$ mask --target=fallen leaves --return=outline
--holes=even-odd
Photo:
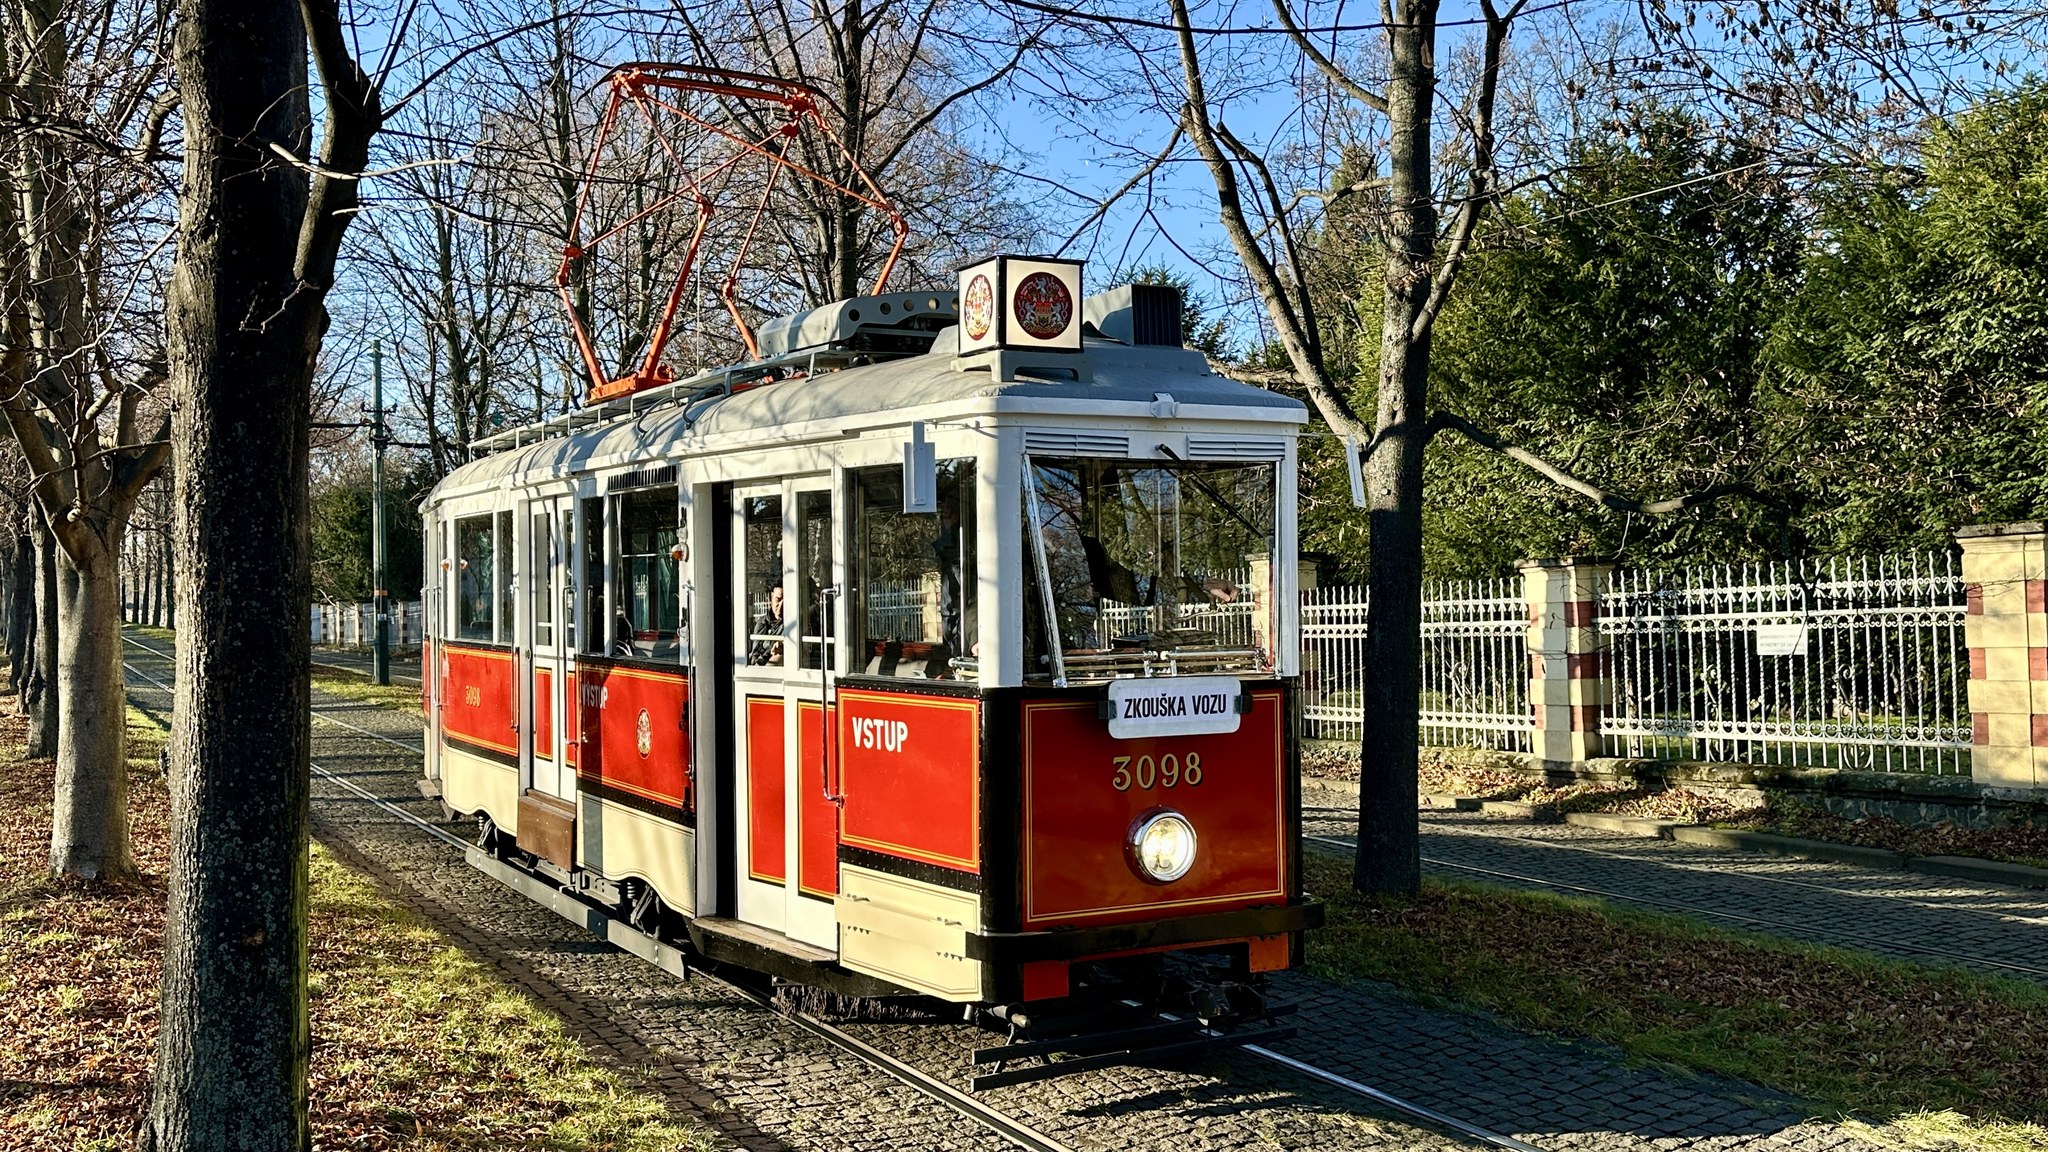
[[[1599,903],[1462,884],[1431,883],[1414,899],[1370,899],[1351,894],[1343,863],[1312,856],[1307,863],[1313,891],[1334,893],[1327,927],[1309,937],[1311,967],[1330,975],[1384,980],[1418,993],[1492,1011],[1542,1029],[1611,1042],[1632,1053],[1762,1083],[1838,1109],[1883,1116],[1949,1110],[2019,1122],[2048,1122],[2048,991],[2014,982],[1713,929],[1681,918],[1616,909]]]
[[[593,1059],[560,1023],[316,847],[313,857],[309,999],[314,1046],[309,1075],[310,1126],[314,1148],[377,1151],[388,1149],[614,1149],[635,1152],[709,1146],[707,1130],[674,1122],[660,1097]],[[46,879],[54,766],[17,758],[26,727],[19,717],[0,713],[0,1019],[0,1152],[105,1152],[130,1146],[147,1105],[155,1046],[167,859],[168,792],[156,766],[161,734],[131,713],[131,804],[139,879],[117,883]]]

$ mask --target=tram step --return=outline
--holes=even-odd
[[[729,918],[719,917],[700,917],[693,921],[694,927],[709,935],[718,936],[782,953],[812,964],[834,964],[838,958],[836,953],[794,939],[780,932],[760,926]]]

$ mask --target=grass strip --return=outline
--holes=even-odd
[[[1738,1078],[1809,1100],[1825,1111],[1861,1115],[1903,1133],[1942,1129],[1950,1146],[1985,1149],[2048,1147],[2048,990],[2026,983],[1715,928],[1687,918],[1620,908],[1595,900],[1428,879],[1417,897],[1362,897],[1350,890],[1349,861],[1311,853],[1306,862],[1310,890],[1330,894],[1328,924],[1309,936],[1309,967],[1326,978],[1382,980],[1431,1003],[1482,1010],[1527,1028],[1610,1043],[1635,1057]]]
[[[636,1152],[715,1146],[707,1127],[675,1122],[660,1094],[590,1053],[559,1021],[316,845],[312,850],[309,999],[314,1047],[310,1072],[310,1123],[314,1146],[374,1150],[531,1149]],[[26,724],[17,716],[0,715],[0,836],[0,1152],[107,1152],[128,1146],[147,1099],[155,1045],[157,989],[161,970],[168,794],[159,764],[163,729],[132,707],[128,713],[136,882],[90,884],[45,878],[54,765],[17,756]]]

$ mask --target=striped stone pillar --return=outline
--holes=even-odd
[[[1529,698],[1536,725],[1532,749],[1538,760],[1557,766],[1579,765],[1606,752],[1598,727],[1611,698],[1606,641],[1597,628],[1597,595],[1605,589],[1614,565],[1598,558],[1527,560],[1520,564],[1529,616],[1527,643],[1530,663]]]
[[[1970,665],[1968,700],[1973,726],[1972,777],[1979,785],[2030,790],[2048,787],[2048,534],[2040,521],[1967,527],[1957,530],[1967,601],[1965,636]]]

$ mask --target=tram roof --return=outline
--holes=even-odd
[[[1027,377],[993,383],[989,371],[954,369],[954,330],[947,329],[929,353],[790,380],[689,403],[680,395],[606,422],[497,452],[455,469],[434,489],[436,494],[494,486],[512,477],[565,477],[635,460],[665,460],[681,453],[772,447],[779,439],[799,440],[826,428],[837,434],[943,417],[998,413],[1146,419],[1162,393],[1181,406],[1209,409],[1179,417],[1299,424],[1307,420],[1306,406],[1294,398],[1212,373],[1203,354],[1183,348],[1126,345],[1114,340],[1086,339],[1083,350],[1093,381]]]

